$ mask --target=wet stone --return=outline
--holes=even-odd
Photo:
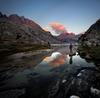
[[[80,70],[79,74],[78,72],[76,76],[74,76],[70,75],[68,80],[68,76],[64,76],[64,79],[60,80],[59,79],[59,84],[52,85],[52,89],[51,90],[52,94],[49,95],[49,98],[100,98],[100,90],[98,89],[94,89],[90,87],[94,85],[95,85],[95,88],[97,83],[100,88],[100,82],[96,79],[96,75],[97,77],[100,73],[94,69],[88,68],[85,69],[83,70],[84,69]],[[58,88],[54,90],[53,88],[55,88],[53,87]],[[78,96],[73,96],[73,95],[77,95]]]
[[[9,90],[1,92],[0,93],[0,98],[18,98],[25,93],[25,89],[11,89],[13,90]]]

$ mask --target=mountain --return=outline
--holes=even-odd
[[[98,20],[92,25],[90,27],[79,39],[79,41],[81,44],[90,45],[98,45],[100,42],[100,19]]]
[[[21,16],[21,17],[16,14],[12,14],[14,15],[11,15],[8,17],[10,21],[14,22],[14,23],[27,25],[31,27],[36,30],[40,30],[43,31],[43,29],[37,24],[33,21],[24,17],[25,16]]]
[[[79,37],[80,37],[80,35],[76,35],[73,33],[62,33],[62,34],[58,36],[58,39],[62,41],[62,42],[69,43],[76,43],[77,42]]]
[[[49,43],[47,42],[52,43],[61,43],[58,39],[51,35],[51,33],[43,30],[40,26],[33,21],[24,17],[25,16],[19,16],[15,14],[8,16],[1,13],[0,14],[0,42],[7,43],[17,42],[30,43]]]

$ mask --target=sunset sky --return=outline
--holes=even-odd
[[[100,0],[0,0],[0,11],[5,14],[9,15],[10,14],[17,14],[21,16],[24,16],[31,19],[40,25],[45,29],[53,31],[50,27],[52,23],[57,23],[63,25],[64,29],[69,32],[73,32],[77,34],[83,32],[89,28],[91,24],[93,24],[96,20],[100,18]]]

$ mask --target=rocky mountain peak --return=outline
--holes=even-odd
[[[42,31],[42,28],[37,24],[33,21],[24,17],[25,16],[19,16],[16,14],[11,15],[9,16],[9,20],[10,20],[16,23],[21,24],[27,25],[35,29],[41,29]]]
[[[3,15],[1,11],[0,14],[0,18],[7,18],[7,17],[4,13]]]
[[[52,36],[50,32],[44,31],[38,24],[33,21],[29,19],[24,17],[25,16],[19,16],[16,14],[14,14],[9,16],[3,15],[1,12],[0,14],[0,41],[4,43],[20,42],[27,43],[49,43],[47,42],[52,43],[60,43],[62,42],[56,39],[56,38]],[[6,17],[7,18],[2,18],[2,17]]]
[[[95,44],[95,45],[100,43],[100,19],[98,19],[94,24],[90,26],[90,28],[84,33],[86,34],[84,34],[79,38],[79,42],[83,43],[84,44],[92,45]]]
[[[0,11],[0,17],[4,16],[3,15]]]
[[[95,22],[98,23],[100,24],[100,19],[99,19]]]

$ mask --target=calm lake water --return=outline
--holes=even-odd
[[[50,92],[51,88],[51,86],[57,84],[57,81],[61,80],[63,82],[67,81],[63,79],[65,75],[78,72],[77,71],[77,70],[83,67],[87,67],[94,68],[95,66],[93,62],[87,62],[85,59],[81,58],[77,51],[77,47],[74,47],[72,53],[70,53],[69,47],[56,47],[55,49],[38,51],[34,53],[35,52],[29,52],[17,53],[7,57],[5,60],[1,61],[0,70],[0,98],[21,98],[25,97],[26,98],[29,96],[31,96],[28,98],[46,98]],[[9,96],[9,97],[6,96],[10,95]],[[22,96],[24,97],[19,97]],[[4,96],[6,97],[3,97]],[[15,97],[16,96],[18,97]]]

